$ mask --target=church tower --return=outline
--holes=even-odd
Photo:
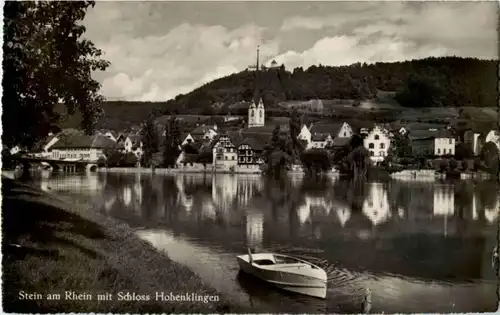
[[[262,98],[260,94],[259,73],[259,45],[257,48],[257,56],[255,78],[255,88],[254,97],[250,106],[248,110],[248,128],[255,127],[261,127],[265,125],[265,109],[264,104]],[[258,100],[258,105],[257,103]]]

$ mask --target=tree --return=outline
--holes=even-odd
[[[460,143],[456,145],[455,152],[455,157],[459,160],[469,159],[473,157],[474,155],[471,148],[467,145],[463,143]]]
[[[141,136],[143,144],[143,154],[141,158],[141,165],[147,166],[151,165],[152,158],[154,153],[157,153],[159,148],[158,137],[155,124],[152,116],[149,116],[146,122],[145,122],[141,131]]]
[[[326,150],[320,149],[312,149],[301,153],[300,158],[304,168],[308,170],[312,174],[319,174],[322,172],[328,172],[332,167],[332,162]]]
[[[58,121],[59,115],[55,110],[56,105],[62,103],[70,114],[78,110],[81,115],[81,126],[88,135],[92,132],[101,113],[100,104],[104,98],[98,94],[101,85],[91,77],[94,71],[104,71],[110,63],[100,58],[102,53],[91,41],[81,38],[86,29],[81,23],[85,16],[87,9],[95,5],[95,1],[8,1],[4,7],[4,22],[3,97],[2,142],[10,148],[18,144],[30,148],[40,138],[48,133],[52,124]]]
[[[164,166],[171,167],[175,166],[176,161],[181,151],[180,148],[180,130],[178,121],[174,114],[169,120],[166,127],[166,134],[164,146]]]
[[[300,133],[301,126],[300,115],[296,108],[294,108],[291,114],[291,118],[289,122],[290,135],[292,143],[293,153],[292,159],[295,160],[296,154],[297,154],[303,151],[303,147],[299,141],[298,137]]]
[[[485,171],[492,175],[496,175],[498,173],[500,166],[499,164],[500,154],[498,147],[492,142],[487,142],[483,147],[480,154],[480,158],[483,163],[484,163],[485,167]]]
[[[205,151],[200,152],[196,161],[198,163],[204,164],[203,165],[206,170],[207,164],[213,163],[213,154],[212,152],[208,150],[203,150]]]
[[[391,139],[391,143],[390,150],[392,157],[398,160],[407,157],[412,156],[410,140],[407,134],[403,135],[398,132],[397,131]]]

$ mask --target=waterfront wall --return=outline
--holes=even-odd
[[[215,169],[208,165],[207,168],[201,167],[191,167],[169,168],[159,168],[151,169],[153,168],[130,167],[129,168],[125,167],[101,168],[98,169],[99,172],[116,173],[145,173],[164,174],[187,173],[212,173],[235,174],[260,174],[263,172],[257,167],[238,167],[234,168],[226,167],[222,167]]]

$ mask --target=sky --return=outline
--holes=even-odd
[[[264,66],[274,60],[289,69],[321,64],[335,66],[356,63],[391,62],[435,56],[457,56],[497,59],[497,2],[410,2],[391,1],[327,2],[257,2],[164,2],[160,1],[134,2],[102,1],[89,10],[83,22],[87,29],[85,36],[103,50],[105,59],[112,63],[105,72],[94,73],[94,77],[102,84],[101,92],[108,100],[151,101],[166,101],[181,93],[185,94],[208,82],[243,70],[256,62],[256,47],[260,45],[260,57]]]

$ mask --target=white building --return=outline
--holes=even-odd
[[[138,158],[142,157],[143,151],[143,144],[139,135],[134,135],[132,134],[127,136],[124,142],[124,152],[129,153],[133,153]]]
[[[231,170],[231,169],[235,170],[238,163],[237,156],[237,150],[235,146],[227,135],[221,135],[216,141],[214,145],[212,150],[213,154],[213,165],[216,169]]]
[[[384,160],[387,155],[390,145],[390,140],[389,132],[384,128],[380,126],[376,125],[367,135],[364,140],[364,147],[368,150],[370,155],[370,159],[374,162],[380,162]]]
[[[249,128],[256,127],[261,127],[265,125],[265,111],[264,104],[262,99],[261,97],[257,106],[254,101],[250,106],[248,110],[248,126]]]
[[[486,135],[485,139],[485,143],[492,142],[496,145],[499,150],[500,150],[500,132],[497,130],[492,130]]]
[[[310,148],[324,148],[333,142],[333,139],[331,135],[329,134],[316,134],[318,135],[314,135],[311,137]]]
[[[454,155],[455,153],[455,140],[453,136],[441,133],[435,137],[434,140],[434,155],[438,156],[447,155]]]
[[[83,160],[91,162],[96,162],[101,157],[105,157],[104,151],[107,149],[116,149],[116,143],[103,135],[90,136],[77,134],[73,134],[71,135],[63,135],[60,140],[55,143],[52,147],[51,157],[54,159],[65,160]]]
[[[181,146],[183,146],[189,143],[194,143],[195,141],[192,135],[190,133],[186,135],[182,141]]]
[[[300,134],[299,135],[299,139],[307,141],[307,145],[306,149],[316,148],[320,148],[326,146],[327,142],[332,143],[333,139],[342,138],[346,139],[351,137],[353,133],[352,127],[348,123],[344,122],[342,123],[317,123],[313,124],[310,128],[303,126]]]
[[[59,141],[59,138],[57,136],[53,135],[54,136],[50,136],[47,142],[43,148],[44,153],[45,152],[48,152],[57,141]]]
[[[306,141],[308,144],[311,143],[312,139],[312,135],[310,129],[304,124],[303,126],[302,124],[301,130],[297,138],[300,140]]]
[[[204,125],[200,126],[199,126],[192,131],[191,130],[190,134],[194,141],[213,140],[218,134],[217,130],[218,130],[217,126],[215,125],[211,126]]]

